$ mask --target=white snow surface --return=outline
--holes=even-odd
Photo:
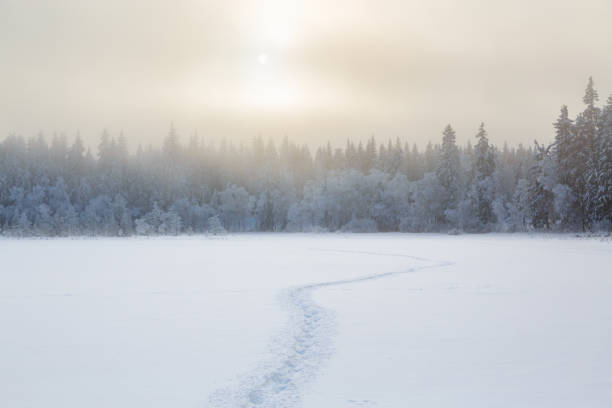
[[[246,234],[215,238],[206,237],[106,239],[0,240],[0,407],[89,407],[327,408],[360,407],[612,407],[612,242],[566,236],[390,234]]]

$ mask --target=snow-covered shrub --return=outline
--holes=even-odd
[[[171,211],[167,212],[163,212],[161,216],[161,222],[158,228],[158,233],[162,235],[177,235],[181,230],[182,222],[180,218],[176,213]]]
[[[140,218],[135,220],[135,232],[139,235],[152,235],[154,230],[152,226],[149,224],[147,222],[144,218]]]
[[[154,203],[153,209],[140,218],[135,221],[136,227],[136,233],[140,235],[176,235],[181,232],[182,224],[181,218],[173,211],[166,212],[160,209],[157,203]]]
[[[222,235],[227,233],[226,229],[223,226],[221,222],[218,217],[219,216],[214,215],[208,219],[207,226],[207,231],[209,234],[216,235]]]

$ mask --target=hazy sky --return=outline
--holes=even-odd
[[[485,121],[493,142],[531,143],[533,139],[552,139],[552,124],[562,103],[569,104],[572,116],[579,107],[588,75],[592,75],[603,100],[612,92],[612,0],[400,0],[209,1],[197,0],[0,0],[0,138],[12,132],[30,136],[41,130],[47,134],[61,131],[72,137],[78,128],[87,141],[95,141],[105,127],[114,135],[123,130],[132,146],[139,142],[159,142],[173,121],[185,140],[195,131],[211,139],[248,140],[257,134],[278,138],[285,134],[296,140],[318,144],[328,139],[339,145],[347,138],[405,138],[418,143],[440,139],[445,123],[454,124],[461,142],[474,136],[480,121]]]

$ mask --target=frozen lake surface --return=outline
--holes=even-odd
[[[304,408],[385,407],[612,407],[612,242],[563,236],[386,234],[364,235],[253,234],[211,238],[0,240],[0,406],[62,408],[251,407]]]

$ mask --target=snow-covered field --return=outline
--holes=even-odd
[[[494,235],[464,236],[388,234],[366,235],[269,235],[212,238],[0,240],[0,407],[90,408],[107,407],[151,408],[160,407],[331,407],[612,407],[612,242],[561,236]]]

